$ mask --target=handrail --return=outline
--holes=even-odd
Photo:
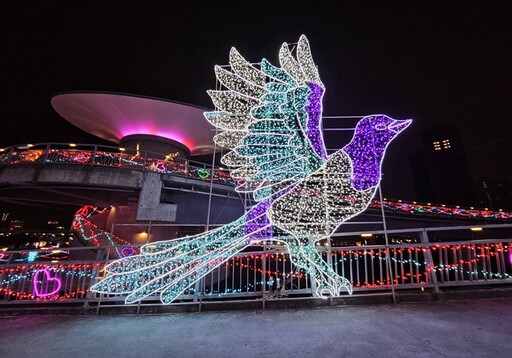
[[[150,171],[168,174],[231,186],[236,186],[236,181],[230,175],[230,170],[220,167],[216,167],[209,164],[181,158],[167,158],[163,154],[147,151],[103,145],[75,143],[38,143],[36,144],[12,145],[5,148],[0,148],[0,166],[24,164],[61,164],[103,166],[145,171]],[[453,216],[470,218],[499,219],[507,220],[512,219],[512,212],[507,212],[502,210],[496,211],[485,209],[466,208],[410,202],[400,200],[394,201],[384,199],[382,203],[386,209],[397,213],[425,215]],[[378,209],[381,205],[380,201],[374,200],[370,203],[370,208]]]
[[[512,284],[512,239],[500,240],[493,239],[446,243],[430,243],[393,245],[388,252],[383,245],[339,247],[328,248],[318,247],[319,251],[331,257],[333,271],[351,281],[356,292],[386,291],[393,285],[398,289],[421,289],[430,288],[437,292],[439,287],[477,285]],[[98,249],[94,259],[52,262],[42,261],[11,263],[0,263],[0,304],[30,300],[44,303],[60,300],[95,302],[100,306],[101,302],[122,301],[123,297],[102,297],[89,291],[89,287],[97,281],[109,260],[102,256],[113,247],[109,245],[96,247],[62,248],[67,251]],[[240,252],[202,279],[199,285],[183,294],[180,299],[191,300],[228,297],[244,299],[259,298],[284,298],[293,294],[305,295],[315,292],[314,284],[306,274],[297,270],[286,253],[272,249],[261,251]],[[30,250],[13,250],[3,253],[8,255],[23,254]],[[151,304],[159,297],[151,296],[142,304]],[[389,260],[391,265],[383,264]],[[121,248],[127,245],[116,245]]]
[[[27,164],[58,164],[103,166],[145,171],[151,171],[160,173],[177,175],[191,178],[234,186],[235,182],[229,175],[229,171],[219,167],[212,167],[212,165],[178,157],[173,157],[154,152],[103,145],[74,143],[36,143],[38,144],[14,145],[0,149],[0,166]]]
[[[512,228],[512,223],[504,223],[502,224],[490,224],[480,225],[458,226],[431,227],[421,228],[414,228],[392,229],[388,229],[387,232],[388,234],[411,233],[420,233],[424,231],[428,232],[445,231],[470,230],[476,227],[483,229],[493,229],[508,228]],[[357,235],[369,232],[367,231],[361,231],[359,232],[350,232],[336,233],[331,235],[331,237],[345,237]],[[384,234],[384,230],[372,230],[370,234]]]
[[[506,239],[487,239],[464,241],[431,242],[427,243],[397,244],[391,244],[389,245],[398,248],[436,247],[443,246],[477,245],[482,244],[493,244],[507,242],[512,242],[512,238]],[[27,252],[38,251],[42,252],[55,250],[68,251],[81,251],[117,248],[132,247],[140,247],[146,245],[139,243],[129,243],[131,244],[106,245],[75,247],[63,247],[47,249],[43,248],[35,249],[19,249],[2,251],[2,253],[11,254],[22,254]],[[316,250],[339,251],[369,250],[376,249],[381,249],[386,248],[384,244],[380,245],[345,246],[330,247],[318,246]],[[264,251],[243,251],[233,255],[233,257],[250,255],[275,254],[281,254],[282,251],[276,249],[268,248]],[[77,262],[82,262],[81,260],[67,261],[67,260],[62,263]],[[46,262],[34,262],[34,264],[40,263],[44,264]],[[105,259],[100,259],[99,262],[105,262]],[[83,262],[90,262],[92,260],[84,260]],[[286,251],[285,247],[283,246],[284,251]],[[60,263],[53,263],[57,265]]]
[[[85,148],[95,148],[98,150],[108,149],[113,153],[136,153],[136,152],[148,154],[148,157],[165,157],[165,154],[144,150],[138,150],[130,148],[124,148],[116,146],[103,145],[88,143],[73,143],[51,142],[41,142],[43,143],[27,144],[17,144],[2,148],[0,148],[0,153],[7,153],[11,151],[22,150],[36,150],[39,148],[44,147],[44,149],[60,149],[79,150]],[[211,164],[204,163],[188,159],[177,157],[175,160],[197,164],[198,167],[211,167]]]

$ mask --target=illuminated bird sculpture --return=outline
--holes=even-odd
[[[233,48],[230,53],[230,71],[217,66],[215,70],[216,76],[225,89],[208,92],[218,110],[205,113],[206,119],[221,131],[214,139],[218,145],[231,150],[220,160],[232,169],[231,176],[238,181],[237,191],[251,193],[256,204],[239,219],[222,227],[197,235],[170,241],[155,242],[142,247],[140,255],[119,259],[105,266],[106,277],[92,287],[93,291],[111,294],[127,294],[126,303],[132,303],[159,292],[163,304],[170,303],[198,280],[247,247],[255,240],[271,240],[283,243],[288,250],[293,263],[307,272],[316,284],[316,295],[338,295],[343,288],[352,294],[352,286],[348,280],[338,275],[322,258],[314,246],[317,241],[328,237],[344,222],[364,211],[375,193],[381,178],[381,165],[387,145],[410,124],[411,120],[397,121],[385,115],[372,115],[362,118],[357,124],[353,138],[345,147],[328,156],[323,141],[321,125],[322,101],[325,89],[313,60],[307,38],[301,35],[294,56],[288,44],[283,44],[279,53],[280,68],[263,59],[257,68],[249,63]]]

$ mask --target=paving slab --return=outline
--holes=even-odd
[[[149,315],[89,316],[37,315],[9,317],[0,317],[0,357],[245,357],[478,357],[512,357],[512,298],[358,306],[342,306],[295,310],[235,311]]]

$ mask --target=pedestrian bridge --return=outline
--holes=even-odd
[[[13,194],[4,191],[2,196],[11,201],[37,200],[39,194],[27,193],[28,189],[43,189],[47,194],[42,196],[41,201],[54,202],[62,201],[77,203],[74,205],[86,205],[107,206],[119,199],[122,192],[138,192],[144,184],[144,172],[159,173],[163,182],[175,187],[231,195],[237,183],[231,178],[227,169],[193,161],[167,157],[160,154],[115,147],[90,144],[58,143],[16,145],[0,149],[0,187],[8,187]],[[512,220],[512,213],[483,209],[453,207],[424,203],[393,201],[384,199],[382,203],[386,211],[398,215],[439,218],[456,218],[460,220]],[[60,196],[63,192],[74,189],[87,190],[87,196],[82,196],[76,191],[68,195]],[[374,199],[369,210],[375,209],[380,211],[381,203]]]
[[[354,295],[383,294],[395,300],[397,292],[415,291],[436,294],[449,287],[511,285],[512,281],[511,223],[512,214],[507,212],[459,208],[385,200],[381,202],[374,201],[371,206],[376,211],[384,207],[388,213],[412,216],[452,217],[471,220],[492,220],[490,224],[477,226],[469,221],[467,225],[432,227],[417,227],[388,230],[372,230],[358,231],[354,225],[318,243],[316,248],[335,272],[347,278],[354,287]],[[142,190],[142,176],[146,173],[157,173],[161,179],[185,190],[211,187],[210,194],[217,190],[232,193],[236,184],[225,170],[189,161],[181,162],[138,152],[88,145],[45,144],[39,145],[15,146],[5,149],[0,156],[0,186],[36,185],[55,179],[54,183],[80,183],[76,185],[104,186],[113,192],[112,186],[122,186],[128,190]],[[125,241],[114,233],[114,226],[109,230],[96,226],[90,219],[91,211],[78,211],[72,226],[79,239],[89,245],[82,247],[50,247],[15,250],[0,247],[0,310],[14,303],[40,304],[71,303],[94,308],[97,312],[114,307],[122,307],[123,298],[91,293],[89,288],[102,277],[104,266],[116,258],[138,254],[141,244]],[[206,302],[222,302],[241,300],[262,307],[292,299],[311,299],[316,289],[307,274],[297,269],[279,244],[267,240],[234,256],[189,288],[176,303],[199,309]],[[389,245],[368,245],[364,238],[369,236],[389,235]],[[160,305],[156,295],[129,307],[137,309]],[[142,232],[149,239],[156,225],[149,222]],[[346,292],[328,302],[346,302]]]

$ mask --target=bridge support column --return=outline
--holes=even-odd
[[[177,204],[160,203],[160,198],[163,184],[161,180],[161,173],[147,172],[144,175],[144,181],[139,196],[138,206],[136,219],[146,221],[150,220],[155,221],[163,221],[172,222],[176,220]]]

